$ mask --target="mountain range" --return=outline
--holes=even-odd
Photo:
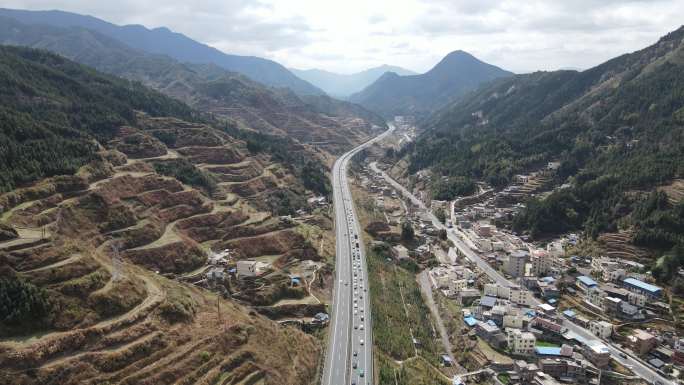
[[[258,57],[233,55],[224,53],[214,48],[191,39],[183,34],[174,32],[165,27],[150,29],[140,25],[131,25],[119,26],[94,17],[54,10],[50,11],[35,11],[4,9],[0,9],[0,16],[12,18],[26,24],[35,24],[66,28],[75,27],[91,30],[112,38],[134,49],[155,54],[163,54],[184,63],[205,64],[211,63],[227,70],[240,73],[253,80],[272,87],[286,87],[301,95],[321,95],[323,91],[293,74],[282,65],[274,61]]]
[[[512,76],[511,72],[483,62],[463,51],[454,51],[446,56],[430,70],[424,74],[404,76],[391,72],[387,72],[370,85],[361,91],[350,96],[349,100],[359,104],[388,118],[398,115],[409,115],[424,116],[447,104],[456,98],[484,83],[498,78]]]
[[[392,72],[401,76],[416,75],[415,72],[397,66],[385,65],[377,66],[360,72],[349,74],[341,74],[318,69],[310,69],[306,70],[294,69],[290,69],[293,73],[302,79],[308,81],[332,96],[342,98],[347,98],[352,94],[360,91],[377,80],[380,77],[387,72]]]
[[[511,224],[514,229],[540,239],[571,231],[584,230],[589,237],[596,238],[605,233],[621,233],[635,247],[648,249],[642,256],[665,256],[654,265],[655,259],[643,258],[642,263],[652,265],[654,278],[668,283],[677,272],[677,266],[684,265],[681,252],[684,248],[684,205],[681,181],[684,176],[684,26],[642,50],[620,56],[585,71],[553,71],[511,76],[496,80],[470,92],[420,123],[425,132],[401,155],[410,164],[404,175],[413,175],[420,170],[428,169],[461,185],[470,181],[484,181],[501,190],[513,182],[515,175],[545,170],[548,162],[560,162],[551,184],[555,187],[548,196],[533,198]]]
[[[202,111],[234,120],[246,127],[266,133],[289,136],[300,141],[321,143],[328,151],[336,152],[362,139],[369,131],[372,125],[384,126],[383,118],[350,103],[335,100],[323,95],[300,96],[286,88],[270,88],[237,73],[228,71],[215,64],[182,63],[166,55],[151,53],[130,47],[120,41],[90,29],[78,27],[58,27],[41,24],[29,25],[10,18],[0,16],[0,43],[46,49],[105,72],[140,82],[186,103]],[[361,124],[355,120],[358,116],[364,119]]]

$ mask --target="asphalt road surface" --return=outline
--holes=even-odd
[[[517,284],[508,280],[474,252],[457,234],[456,229],[449,229],[436,218],[426,207],[424,203],[388,175],[380,170],[374,162],[370,168],[375,172],[382,173],[384,179],[421,209],[426,211],[436,228],[447,230],[448,237],[463,254],[489,276],[489,278],[499,285],[511,287]],[[563,320],[563,326],[588,341],[600,341],[608,347],[613,359],[630,368],[636,375],[653,384],[660,385],[676,385],[679,383],[666,378],[644,363],[612,343],[600,339],[594,335],[588,330],[568,320]],[[542,303],[533,297],[533,306]]]
[[[372,384],[373,369],[370,300],[368,296],[367,271],[362,236],[354,208],[347,178],[347,173],[349,162],[353,155],[392,132],[394,126],[388,123],[389,129],[379,136],[342,155],[334,164],[332,173],[333,201],[335,216],[336,246],[336,260],[332,315],[331,316],[329,340],[323,375],[322,385]]]

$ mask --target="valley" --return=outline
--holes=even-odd
[[[598,4],[520,4],[494,1],[476,5],[445,2],[286,4],[276,1],[180,4],[172,0],[164,4],[76,4],[43,11],[38,3],[22,9],[0,9],[0,385],[68,384],[357,385],[678,385],[684,378],[684,29],[672,15],[684,12],[682,5],[666,0],[652,6],[637,2]]]

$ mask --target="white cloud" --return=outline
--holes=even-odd
[[[684,2],[680,0],[582,0],[564,1],[542,0],[373,0],[350,0],[340,1],[318,0],[176,0],[154,1],[124,0],[109,2],[86,0],[4,0],[2,6],[10,8],[43,9],[58,9],[91,15],[119,24],[140,23],[150,28],[165,26],[230,53],[256,55],[274,59],[288,66],[302,68],[316,67],[341,72],[350,72],[385,63],[424,72],[450,51],[462,48],[483,60],[517,72],[568,67],[588,68],[620,54],[636,50],[656,41],[660,36],[679,27],[684,10]]]

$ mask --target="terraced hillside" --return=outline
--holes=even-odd
[[[309,163],[318,161],[309,149],[296,142],[262,136],[258,147],[252,131],[244,131],[230,123],[204,119],[188,108],[158,94],[93,71],[46,52],[15,48],[0,49],[0,80],[7,85],[0,93],[4,113],[15,125],[3,128],[1,161],[4,175],[16,159],[14,149],[23,149],[27,174],[13,174],[0,198],[0,370],[0,384],[307,384],[317,377],[320,341],[298,330],[281,326],[251,310],[250,301],[257,297],[259,305],[272,305],[288,295],[305,296],[312,286],[283,291],[290,278],[280,269],[293,268],[302,261],[317,261],[330,255],[320,255],[314,235],[327,229],[280,215],[298,210],[305,198],[323,185],[304,186],[302,175],[326,175]],[[206,270],[208,252],[231,249],[231,262],[247,258],[268,258],[274,263],[259,292],[226,299],[184,282]],[[93,104],[99,114],[83,108],[87,102],[128,93],[121,103]],[[35,75],[29,78],[17,76],[18,69],[29,70]],[[60,145],[66,148],[65,155],[54,153]],[[23,114],[32,107],[30,119]]]

